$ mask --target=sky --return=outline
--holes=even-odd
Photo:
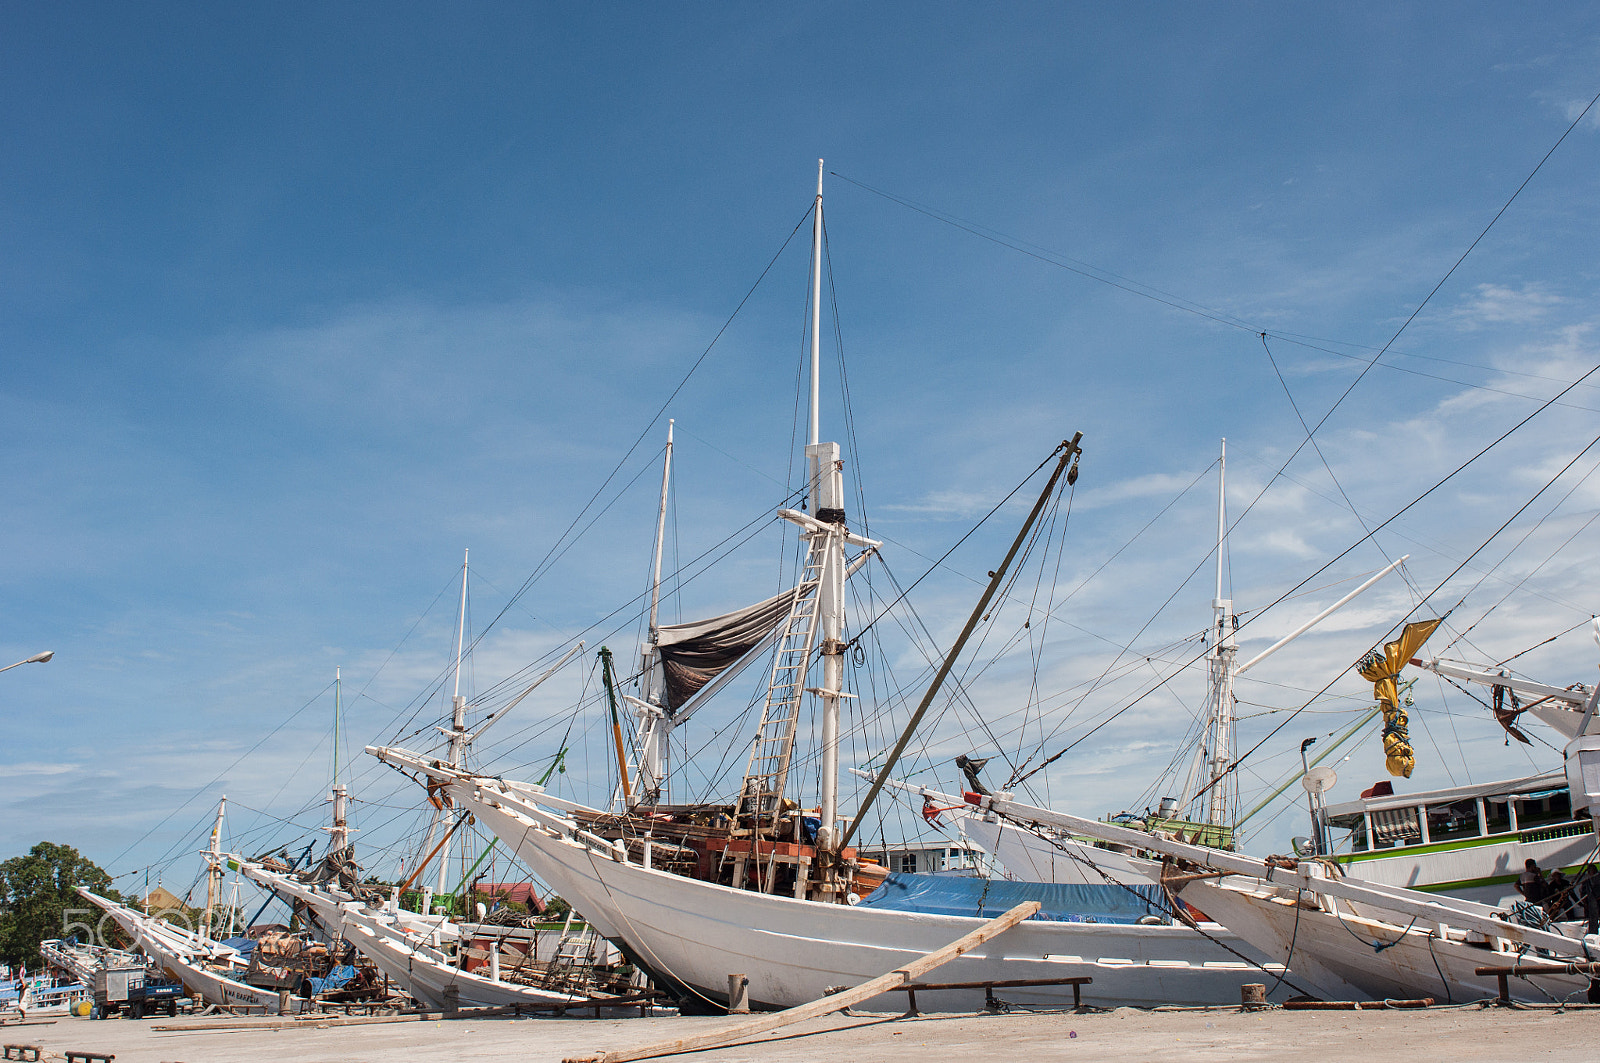
[[[1285,778],[1301,739],[1353,724],[1370,692],[1349,668],[1405,616],[1454,609],[1437,651],[1483,664],[1517,658],[1525,675],[1559,684],[1594,681],[1595,450],[1518,513],[1600,430],[1600,373],[1540,408],[1595,366],[1600,122],[1582,110],[1599,89],[1600,17],[1592,6],[1171,4],[437,5],[86,3],[0,9],[0,490],[0,644],[8,663],[51,648],[56,658],[0,675],[0,858],[45,839],[74,845],[129,884],[146,874],[186,888],[217,798],[229,795],[228,844],[252,850],[315,838],[333,768],[334,671],[341,673],[341,760],[375,864],[414,846],[419,790],[359,754],[367,742],[431,743],[450,690],[462,550],[472,550],[465,695],[487,706],[583,637],[587,653],[522,704],[476,752],[485,769],[536,777],[569,738],[566,792],[603,802],[611,782],[597,708],[593,652],[603,640],[632,669],[650,560],[666,417],[676,421],[666,617],[700,617],[778,590],[784,545],[772,513],[792,489],[816,160],[827,160],[823,438],[840,438],[889,574],[909,585],[1074,431],[1084,433],[1081,475],[1025,585],[1041,587],[1056,620],[1014,643],[1015,604],[964,670],[968,705],[936,711],[906,770],[954,784],[947,758],[965,751],[1019,763],[1084,739],[1035,782],[1034,797],[1097,816],[1151,800],[1204,698],[1204,672],[1182,667],[1212,614],[1217,449],[1228,438],[1226,588],[1248,619],[1240,654],[1251,655],[1402,553],[1408,566],[1239,685],[1242,746],[1309,704],[1240,771],[1242,801]],[[1514,776],[1560,764],[1548,744],[1513,749],[1479,703],[1429,678],[1415,687],[1416,789]],[[1024,512],[1014,499],[916,587],[923,648],[887,621],[881,689],[915,690],[932,646],[947,647]],[[740,705],[707,711],[686,740],[714,763],[741,759]],[[851,736],[846,766],[866,762],[905,723],[906,705],[888,698]],[[1385,774],[1371,730],[1340,752],[1337,800]],[[1290,802],[1251,823],[1246,849],[1281,852],[1304,819]],[[729,537],[743,544],[714,570],[685,581]],[[1440,479],[1531,414],[1537,415],[1441,487]],[[915,834],[918,818],[898,811],[885,829]],[[895,596],[875,562],[871,594]]]

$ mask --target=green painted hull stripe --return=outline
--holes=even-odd
[[[1496,844],[1509,844],[1518,840],[1516,834],[1507,836],[1455,840],[1419,846],[1410,846],[1368,851],[1338,858],[1341,863],[1354,863],[1368,860],[1389,858],[1402,855],[1435,853],[1469,849]]]
[[[1448,893],[1468,889],[1502,885],[1514,885],[1518,878],[1518,873],[1498,876],[1418,885],[1404,887],[1422,892],[1439,893]],[[1586,865],[1581,863],[1558,869],[1568,876],[1575,876]]]
[[[1414,854],[1418,855],[1470,849],[1490,845],[1514,843],[1524,845],[1564,840],[1568,837],[1579,837],[1588,832],[1576,829],[1571,835],[1561,835],[1551,838],[1538,838],[1531,841],[1523,841],[1520,834],[1539,833],[1545,828],[1531,828],[1518,834],[1506,834],[1495,836],[1459,839],[1419,846],[1406,846],[1362,852],[1338,857],[1338,863],[1347,864]]]

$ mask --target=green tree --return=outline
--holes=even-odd
[[[79,885],[109,899],[122,900],[111,887],[111,878],[104,870],[84,857],[73,847],[41,841],[26,854],[0,862],[0,961],[10,964],[38,965],[40,941],[62,936],[67,922],[66,909],[81,909],[89,906],[76,892]]]

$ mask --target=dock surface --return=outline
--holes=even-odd
[[[925,1014],[914,1018],[886,1015],[832,1016],[784,1029],[760,1041],[668,1058],[701,1063],[808,1063],[824,1057],[832,1063],[966,1059],[1034,1063],[1045,1060],[1148,1061],[1153,1059],[1277,1063],[1289,1058],[1370,1063],[1573,1060],[1592,1059],[1600,1032],[1600,1011],[1528,1011],[1473,1007],[1419,1011],[1305,1012],[1235,1010],[1150,1012],[1127,1009],[1096,1013]],[[155,1021],[63,1019],[51,1025],[4,1030],[6,1041],[36,1044],[58,1059],[71,1049],[115,1056],[117,1063],[358,1063],[362,1061],[506,1063],[538,1063],[706,1032],[728,1025],[727,1017],[659,1017],[622,1019],[478,1019],[277,1030],[217,1030],[161,1033]]]

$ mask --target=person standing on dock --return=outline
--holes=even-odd
[[[1545,908],[1550,919],[1555,923],[1576,918],[1576,897],[1572,882],[1568,880],[1561,869],[1557,868],[1553,871],[1546,890]]]
[[[1589,863],[1577,876],[1575,882],[1576,894],[1581,905],[1582,915],[1586,922],[1585,934],[1594,934],[1600,931],[1600,874],[1594,863]]]
[[[1529,857],[1525,863],[1525,870],[1521,873],[1515,887],[1527,902],[1537,905],[1542,905],[1547,895],[1547,884],[1536,860]]]

